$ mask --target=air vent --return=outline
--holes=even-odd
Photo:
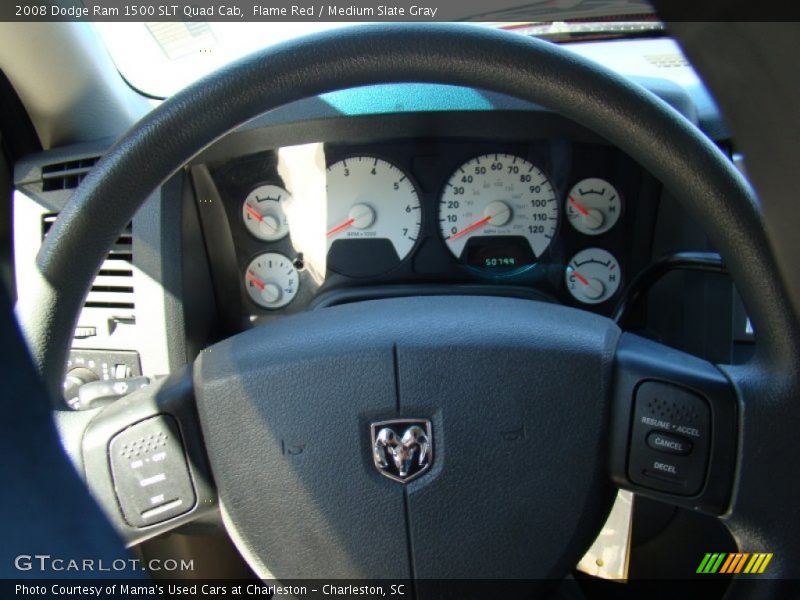
[[[58,190],[73,189],[77,187],[86,175],[90,169],[99,159],[99,157],[89,157],[84,159],[47,165],[42,168],[42,177],[43,191],[53,191]]]
[[[671,53],[667,54],[647,55],[644,58],[653,65],[659,68],[681,68],[690,66],[687,60],[683,55],[676,53]]]
[[[84,306],[89,308],[123,309],[126,313],[115,316],[134,318],[131,312],[134,308],[134,297],[132,259],[132,227],[129,223],[115,243],[101,267],[94,281]],[[42,240],[47,235],[57,217],[57,213],[49,213],[42,216]]]

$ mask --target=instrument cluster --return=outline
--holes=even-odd
[[[325,276],[321,280],[304,274],[307,261],[292,232],[299,226],[297,213],[289,219],[286,208],[297,192],[282,178],[277,151],[235,160],[213,172],[226,207],[239,265],[244,312],[254,321],[273,312],[302,310],[317,295],[332,290],[372,285],[441,283],[513,286],[534,290],[554,300],[609,314],[630,273],[632,247],[635,242],[637,208],[656,202],[647,192],[648,175],[622,152],[604,145],[560,140],[514,143],[497,143],[451,139],[428,139],[352,146],[325,144],[324,217]]]

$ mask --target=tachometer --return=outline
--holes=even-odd
[[[415,186],[400,168],[385,160],[370,156],[354,156],[332,164],[327,171],[328,265],[336,272],[356,276],[367,276],[382,273],[394,267],[410,253],[419,235],[421,220],[420,202]]]
[[[455,257],[470,266],[499,271],[512,271],[535,263],[548,247],[556,231],[559,209],[555,192],[549,180],[542,170],[523,158],[508,154],[490,154],[477,157],[465,163],[453,173],[441,196],[439,215],[441,232],[446,244]]]

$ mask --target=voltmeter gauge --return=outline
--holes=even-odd
[[[250,192],[245,199],[242,208],[242,217],[247,230],[255,237],[263,241],[276,241],[286,236],[289,231],[288,222],[282,206],[290,197],[290,193],[278,185],[266,184],[257,187]]]
[[[565,210],[569,223],[578,231],[586,235],[595,236],[606,232],[614,226],[620,217],[621,207],[621,200],[618,192],[612,184],[600,178],[588,178],[580,181],[572,187],[566,199]]]
[[[269,309],[277,309],[288,305],[296,296],[299,286],[299,275],[292,261],[287,257],[278,253],[264,253],[255,257],[250,263],[245,272],[245,287],[250,298],[261,307]]]
[[[580,302],[587,304],[598,304],[612,297],[618,291],[622,277],[619,263],[615,257],[607,251],[600,248],[588,248],[574,255],[568,264],[565,274],[567,288],[572,296]]]

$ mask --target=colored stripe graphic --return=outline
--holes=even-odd
[[[744,573],[757,573],[764,556],[764,554],[754,553],[751,558],[744,570]]]
[[[717,572],[721,564],[728,554],[725,553],[707,553],[698,568],[696,572],[701,573],[712,574]]]
[[[764,572],[767,566],[771,560],[773,556],[773,553],[769,553],[765,554],[764,559],[760,566],[759,570],[757,571],[759,574]]]
[[[696,571],[696,573],[706,573],[705,569],[712,555],[710,553],[706,553]]]
[[[726,573],[739,573],[743,569],[745,562],[749,556],[749,553],[739,553],[735,554],[735,558],[731,565]]]
[[[741,573],[750,574],[762,574],[773,557],[773,553],[706,553],[696,570],[697,573],[706,574],[737,574]]]
[[[731,566],[734,563],[737,556],[736,554],[728,554],[726,559],[723,564],[720,571],[722,573],[728,573]]]
[[[720,567],[723,561],[726,557],[726,554],[722,553],[721,552],[716,560],[711,566],[711,567],[709,571],[711,573],[716,573]]]

